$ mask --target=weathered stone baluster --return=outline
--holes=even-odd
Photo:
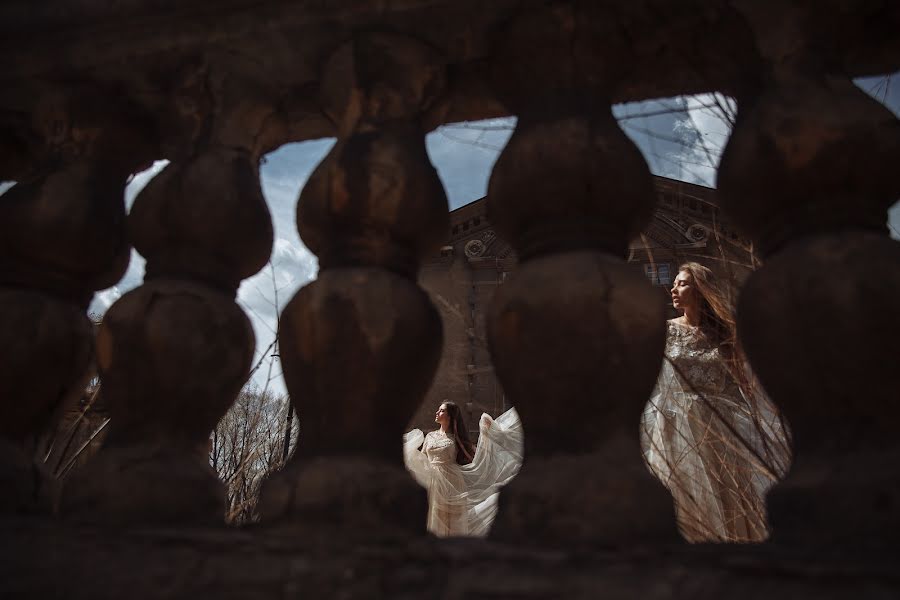
[[[302,240],[319,258],[319,278],[299,291],[283,311],[280,332],[281,355],[286,382],[300,421],[300,440],[293,460],[263,488],[261,511],[264,520],[293,516],[301,522],[353,523],[379,529],[388,523],[422,531],[425,524],[425,494],[403,468],[400,436],[426,393],[438,363],[443,338],[439,314],[415,281],[420,260],[439,247],[449,228],[448,205],[441,183],[427,157],[419,115],[443,86],[443,68],[430,49],[415,40],[391,35],[366,34],[344,45],[328,61],[323,75],[322,104],[339,129],[339,141],[314,172],[299,198],[297,221]]]
[[[43,108],[35,109],[35,122],[46,126],[47,164],[33,171],[43,174],[19,182],[0,198],[0,351],[0,411],[0,511],[49,510],[54,482],[33,461],[36,437],[50,426],[54,411],[83,392],[93,355],[93,329],[85,313],[94,291],[116,284],[128,265],[130,249],[125,233],[124,185],[129,172],[148,158],[149,135],[134,118],[104,104],[105,95],[84,91],[72,96],[55,95],[47,104],[51,117]]]
[[[270,256],[273,235],[271,220],[260,188],[257,163],[260,150],[253,144],[267,111],[253,111],[240,101],[229,102],[227,94],[219,99],[206,141],[188,158],[177,159],[149,183],[136,200],[127,222],[134,247],[147,259],[145,284],[121,297],[107,312],[97,336],[97,359],[111,416],[109,435],[94,460],[71,478],[63,493],[61,511],[74,518],[113,523],[144,522],[221,522],[225,508],[223,486],[209,464],[207,445],[210,433],[246,381],[254,354],[255,340],[249,320],[234,300],[239,283],[262,268]]]
[[[747,280],[738,304],[738,330],[751,362],[776,403],[783,409],[793,432],[795,454],[789,476],[771,491],[768,499],[774,541],[857,543],[897,540],[900,527],[900,453],[896,424],[900,409],[900,243],[888,238],[886,210],[900,197],[900,181],[895,174],[900,161],[900,122],[885,108],[862,92],[848,78],[827,75],[808,57],[799,56],[774,66],[763,89],[740,99],[738,121],[722,159],[718,178],[722,205],[734,222],[757,241],[765,257],[763,266]]]
[[[505,100],[518,116],[518,126],[495,166],[488,191],[488,212],[499,233],[514,246],[522,263],[496,294],[488,318],[489,341],[495,369],[506,393],[521,415],[525,436],[525,462],[520,475],[501,492],[499,517],[492,534],[503,538],[565,543],[580,539],[629,544],[677,537],[671,497],[649,472],[643,462],[639,440],[639,420],[661,366],[665,332],[664,302],[639,273],[623,261],[628,243],[649,220],[655,199],[647,163],[612,118],[609,96],[617,75],[610,65],[594,59],[603,53],[591,43],[616,44],[615,37],[581,29],[585,23],[600,24],[604,20],[582,18],[578,11],[561,6],[519,21],[509,32],[494,79]],[[541,47],[541,57],[525,64],[518,57],[533,56],[533,47]]]

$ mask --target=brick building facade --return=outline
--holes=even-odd
[[[477,432],[478,419],[483,411],[495,416],[510,408],[499,382],[494,374],[486,338],[486,312],[494,292],[515,267],[517,260],[513,248],[495,233],[487,217],[487,201],[483,198],[451,212],[451,233],[448,244],[423,266],[419,280],[441,313],[444,327],[444,348],[440,366],[429,392],[410,425],[427,431],[433,428],[433,412],[443,400],[453,401],[462,407],[472,433]],[[752,269],[754,259],[751,245],[722,220],[713,189],[660,177],[654,177],[658,201],[651,224],[630,244],[627,260],[638,269],[666,296],[681,262],[695,261],[710,267],[721,277],[738,285]]]

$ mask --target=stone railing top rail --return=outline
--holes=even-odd
[[[150,108],[166,97],[195,62],[219,64],[222,71],[264,83],[286,101],[290,124],[279,143],[334,135],[333,125],[323,117],[315,98],[324,61],[339,45],[358,32],[377,30],[409,35],[433,45],[447,62],[448,88],[424,118],[428,128],[447,122],[488,118],[510,113],[490,89],[491,70],[548,58],[543,25],[527,30],[537,43],[498,56],[497,47],[509,22],[548,5],[537,1],[432,0],[315,2],[240,0],[212,2],[205,0],[54,0],[35,4],[30,0],[6,0],[0,7],[0,114],[27,111],[49,85],[93,82],[126,90]],[[810,47],[829,68],[855,77],[900,70],[900,4],[887,0],[852,3],[836,0],[811,2],[692,0],[674,3],[667,0],[617,0],[577,4],[571,26],[576,35],[588,40],[586,54],[572,57],[573,62],[588,60],[578,69],[615,61],[623,66],[611,80],[610,100],[616,102],[712,91],[735,93],[751,79],[760,59],[775,64],[788,59],[799,46]],[[547,22],[546,29],[559,28],[559,22]]]

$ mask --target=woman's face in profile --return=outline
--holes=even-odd
[[[435,414],[435,422],[436,422],[442,425],[447,425],[449,422],[449,416],[445,405],[441,404]]]
[[[691,275],[685,271],[680,271],[674,281],[671,291],[671,296],[674,308],[683,310],[694,307],[697,301],[697,293],[694,287]]]

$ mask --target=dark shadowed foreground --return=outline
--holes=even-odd
[[[117,599],[208,598],[246,600],[278,598],[407,599],[433,598],[437,600],[569,598],[627,600],[726,598],[737,600],[815,598],[819,600],[895,598],[900,590],[896,549],[880,549],[851,554],[811,547],[782,550],[764,547],[666,545],[618,550],[599,546],[564,550],[528,547],[471,539],[441,540],[382,532],[363,536],[323,531],[251,527],[244,530],[200,529],[173,530],[153,529],[122,534],[27,520],[0,523],[4,543],[0,571],[4,584],[4,598]]]

